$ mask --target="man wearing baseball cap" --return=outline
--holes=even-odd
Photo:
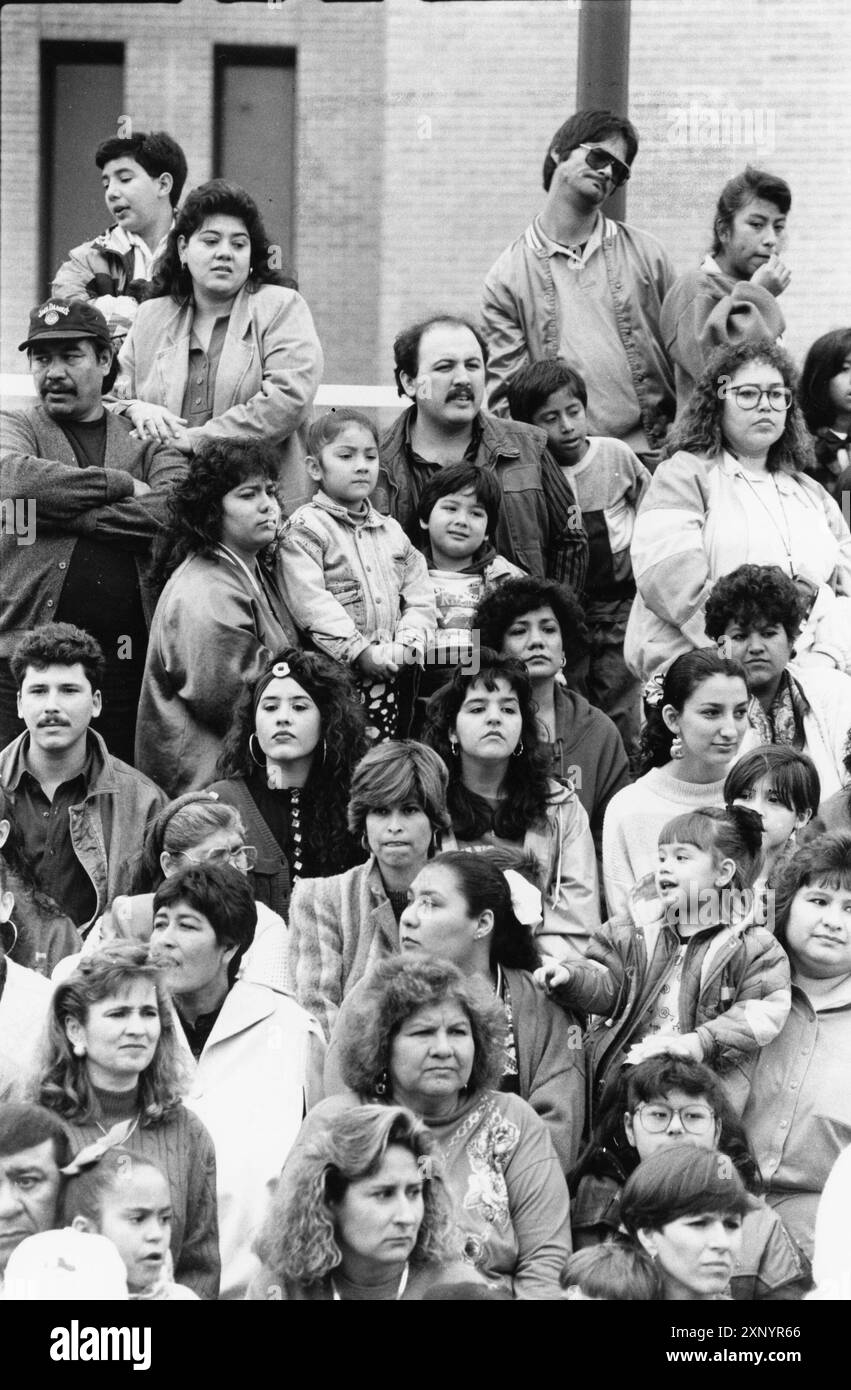
[[[130,422],[105,410],[102,397],[116,375],[109,329],[103,314],[90,302],[51,298],[31,312],[28,335],[19,347],[27,353],[40,402],[27,410],[3,412],[0,422],[0,565],[4,578],[0,600],[0,748],[22,732],[16,711],[16,687],[9,669],[9,655],[25,633],[42,624],[62,621],[81,627],[97,639],[105,655],[104,708],[98,727],[112,753],[132,763],[136,709],[155,597],[148,584],[151,544],[165,517],[167,493],[186,472],[187,458],[169,446],[132,439]]]

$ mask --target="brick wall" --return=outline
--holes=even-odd
[[[0,16],[3,44],[2,371],[21,370],[15,347],[29,309],[45,288],[37,283],[39,40],[46,39],[121,41],[126,44],[126,108],[138,127],[163,126],[181,139],[190,163],[190,185],[211,175],[213,44],[291,45],[297,49],[298,160],[296,263],[326,349],[326,380],[391,382],[391,340],[401,324],[434,305],[475,310],[483,274],[541,203],[540,168],[548,138],[573,108],[579,12],[573,0],[455,0],[450,3],[386,0],[381,4],[321,4],[319,0],[287,0],[279,7],[184,0],[180,6],[9,5]],[[628,219],[660,236],[680,269],[693,263],[705,247],[719,186],[750,159],[788,178],[794,195],[789,256],[795,278],[783,298],[790,347],[799,355],[811,339],[849,316],[851,293],[844,208],[849,206],[851,163],[846,62],[851,26],[848,0],[632,0],[631,113],[643,140],[629,194]],[[81,151],[80,177],[95,178],[90,151]]]

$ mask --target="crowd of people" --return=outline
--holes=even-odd
[[[605,215],[606,200],[634,171],[638,132],[611,111],[579,111],[557,130],[545,151],[543,208],[486,275],[479,322],[442,310],[398,332],[394,376],[405,407],[386,431],[358,409],[313,411],[324,360],[309,308],[268,239],[254,196],[218,178],[184,193],[186,158],[165,132],[107,139],[94,155],[113,225],[69,254],[23,338],[38,403],[3,415],[0,502],[0,1278],[5,1299],[258,1300],[789,1300],[851,1297],[851,529],[851,327],[814,341],[799,372],[782,343],[790,187],[780,176],[749,166],[720,190],[703,262],[679,277],[654,236]]]

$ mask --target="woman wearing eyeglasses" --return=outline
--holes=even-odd
[[[647,679],[684,651],[709,644],[703,619],[706,601],[715,581],[743,564],[777,565],[815,597],[824,585],[837,594],[851,594],[851,531],[834,499],[804,471],[812,462],[812,446],[794,394],[796,376],[790,357],[765,339],[719,350],[703,373],[669,447],[670,457],[656,469],[636,520],[631,553],[638,592],[629,617],[624,652],[628,666]]]
[[[799,1299],[811,1285],[809,1263],[777,1215],[758,1194],[762,1182],[742,1127],[720,1080],[710,1068],[694,1060],[661,1053],[614,1075],[603,1094],[597,1123],[587,1147],[569,1177],[572,1200],[571,1219],[575,1249],[599,1243],[619,1230],[621,1192],[628,1178],[652,1155],[678,1145],[717,1151],[738,1174],[751,1197],[742,1224],[742,1245],[736,1258],[729,1290],[735,1299],[763,1301]]]
[[[112,938],[149,942],[153,926],[153,902],[156,889],[168,878],[191,864],[230,865],[249,877],[256,897],[257,923],[254,940],[241,959],[240,976],[288,993],[293,988],[289,968],[289,934],[283,918],[259,898],[265,885],[257,880],[257,848],[246,843],[246,832],[238,811],[210,791],[188,793],[168,804],[149,825],[135,877],[136,894],[117,897],[88,934],[82,952],[60,962],[53,974],[54,981],[64,980],[81,959]]]

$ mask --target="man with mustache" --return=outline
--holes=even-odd
[[[129,893],[134,863],[148,824],[165,805],[165,796],[152,781],[112,754],[102,738],[89,727],[100,712],[102,699],[103,656],[97,642],[87,633],[67,623],[47,623],[20,640],[12,655],[11,670],[18,689],[17,708],[27,730],[0,752],[0,781],[10,802],[19,843],[41,889],[54,900],[84,934],[117,895]]]
[[[165,518],[167,493],[187,469],[188,460],[172,447],[132,438],[130,421],[106,411],[101,397],[113,379],[115,368],[107,321],[93,304],[51,299],[31,312],[29,333],[24,342],[40,402],[27,410],[4,412],[0,420],[0,564],[4,580],[0,602],[0,747],[21,732],[15,709],[17,691],[9,673],[8,658],[21,637],[40,623],[67,621],[93,634],[105,654],[105,713],[98,726],[112,752],[132,762],[137,704],[155,598],[147,583],[151,545]]]
[[[416,514],[423,486],[443,466],[465,462],[494,471],[503,493],[496,530],[491,540],[500,555],[536,577],[560,580],[581,591],[588,560],[587,536],[571,486],[548,451],[545,432],[529,425],[500,420],[482,410],[488,349],[479,331],[464,318],[440,314],[406,328],[394,341],[395,371],[398,392],[414,402],[381,438],[379,482],[371,500],[378,510],[394,516],[417,544],[423,541]]]
[[[490,409],[507,414],[506,392],[511,377],[531,362],[560,357],[580,371],[588,385],[588,432],[624,441],[653,471],[675,408],[674,376],[659,329],[662,302],[673,281],[673,268],[664,247],[650,234],[604,215],[602,207],[617,188],[629,179],[639,140],[632,122],[607,110],[585,110],[572,115],[549,140],[543,165],[544,207],[524,232],[501,254],[486,276],[482,302],[482,321],[490,352],[488,383]]]

